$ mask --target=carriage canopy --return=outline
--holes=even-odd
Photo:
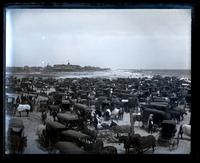
[[[51,128],[52,129],[57,130],[61,130],[66,129],[65,125],[62,124],[58,122],[51,121],[47,121],[46,128],[47,130]]]
[[[18,132],[24,129],[24,125],[22,120],[17,118],[12,118],[11,120],[10,118],[9,125],[9,129],[11,129],[16,132]]]
[[[65,130],[67,131],[63,131],[61,134],[68,137],[75,139],[86,139],[90,138],[90,136],[78,131],[72,130]]]
[[[74,114],[70,113],[66,113],[68,112],[64,113],[58,113],[57,115],[58,119],[61,119],[62,121],[66,121],[66,122],[70,121],[74,121],[78,120],[78,115],[73,113]]]

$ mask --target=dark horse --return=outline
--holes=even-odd
[[[156,140],[154,136],[153,135],[143,136],[142,136],[138,134],[134,134],[132,135],[128,134],[130,135],[126,137],[124,136],[119,138],[119,141],[124,143],[124,147],[126,151],[126,153],[129,153],[130,148],[134,148],[138,154],[145,152],[143,151],[145,150],[149,150],[147,149],[152,148],[153,151],[151,152],[154,152],[154,149],[156,145]]]

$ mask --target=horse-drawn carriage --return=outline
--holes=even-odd
[[[8,144],[9,152],[12,154],[19,153],[17,154],[21,153],[22,154],[27,144],[27,139],[25,135],[24,137],[24,125],[22,120],[17,118],[12,118],[12,120],[11,118],[9,122],[8,133]]]
[[[74,144],[75,143],[64,141],[60,141],[55,144],[56,149],[60,150],[59,151],[59,154],[86,154],[88,153],[81,148]]]
[[[142,110],[142,121],[144,126],[147,125],[149,116],[151,115],[149,114],[153,114],[153,122],[155,126],[155,123],[158,127],[160,126],[163,120],[170,120],[171,118],[171,117],[170,113],[165,112],[160,110],[154,109],[146,108]]]
[[[84,147],[88,144],[89,144],[93,143],[91,141],[91,137],[88,135],[79,131],[73,130],[67,130],[62,132],[61,133],[61,140],[73,142],[78,146],[80,147]]]
[[[171,145],[173,147],[176,145],[178,145],[178,138],[176,141],[175,137],[177,129],[176,130],[176,125],[175,121],[171,120],[164,120],[161,124],[161,129],[158,139],[158,143],[161,145],[165,146],[169,146],[171,149]]]

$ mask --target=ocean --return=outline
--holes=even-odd
[[[41,73],[16,73],[14,74],[10,73],[6,73],[6,76],[13,75],[18,78],[29,77],[39,77],[48,78],[50,77],[58,79],[71,78],[106,78],[110,79],[123,78],[142,78],[144,77],[151,78],[156,75],[159,75],[163,77],[169,76],[170,77],[174,76],[180,78],[188,79],[191,80],[191,70],[149,70],[127,69],[114,69],[105,71],[85,72],[67,72]]]
[[[191,71],[189,70],[145,70],[127,69],[116,69],[114,70],[103,71],[93,72],[69,72],[57,73],[56,76],[57,79],[64,78],[107,78],[111,79],[120,78],[142,78],[144,77],[151,78],[156,75],[159,75],[163,77],[169,76],[170,77],[174,76],[180,78],[184,78],[191,79]]]

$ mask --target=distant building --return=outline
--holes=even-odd
[[[27,66],[21,67],[6,67],[6,71],[9,72],[14,72],[12,73],[17,72],[64,72],[81,71],[96,71],[107,70],[109,69],[104,69],[97,67],[88,66],[82,67],[79,65],[74,65],[70,64],[69,60],[67,64],[56,64],[52,66],[48,65],[47,66],[43,68],[44,67],[31,67]]]
[[[58,71],[56,72],[60,71],[58,72],[69,71],[73,71],[80,70],[82,67],[79,65],[71,65],[69,61],[67,64],[68,65],[62,64],[57,64],[53,66],[53,71]]]

